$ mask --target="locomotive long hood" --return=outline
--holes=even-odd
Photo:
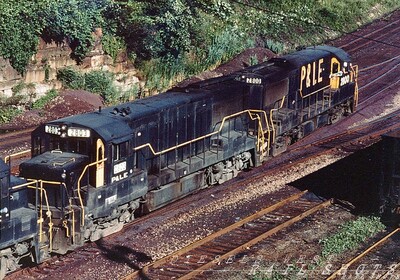
[[[89,163],[88,157],[84,155],[79,154],[55,151],[50,152],[46,152],[31,159],[25,162],[20,165],[20,175],[28,179],[41,179],[46,178],[46,180],[59,182],[63,181],[63,174],[70,174],[70,172],[74,172],[79,175],[82,171],[85,166]]]

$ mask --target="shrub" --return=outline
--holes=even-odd
[[[102,27],[105,23],[105,19],[103,14],[111,4],[111,0],[62,0],[58,1],[49,1],[48,6],[39,15],[44,18],[45,24],[43,35],[47,39],[62,43],[64,39],[66,39],[73,51],[73,55],[79,62],[83,59],[89,51],[93,44],[94,39],[92,35],[93,30],[97,27]]]
[[[6,98],[7,97],[1,97],[0,95],[0,123],[6,123],[8,122],[14,117],[22,112],[23,111],[19,108],[21,103],[23,100],[23,96],[17,93],[12,93],[14,94],[10,97]]]
[[[57,78],[62,82],[64,87],[74,89],[81,89],[96,93],[103,97],[106,103],[112,104],[118,101],[120,96],[120,93],[114,85],[114,75],[110,72],[97,70],[82,74],[70,67],[65,68],[61,69],[57,72]]]
[[[47,91],[45,95],[41,97],[32,104],[32,108],[35,109],[41,109],[52,100],[56,97],[58,96],[58,92],[54,89],[50,89],[52,90]]]
[[[126,45],[122,38],[117,36],[114,36],[109,34],[105,34],[102,38],[102,46],[105,53],[111,56],[114,62],[115,62],[118,54],[125,49],[126,49]]]
[[[7,123],[11,121],[13,117],[14,117],[20,114],[22,111],[16,107],[12,106],[7,106],[3,107],[4,106],[0,107],[0,123]]]
[[[114,75],[110,72],[104,71],[92,71],[84,74],[84,89],[94,93],[96,93],[103,97],[106,103],[115,103],[119,98],[119,92],[116,88],[113,83],[114,79]]]
[[[65,87],[73,89],[79,89],[84,87],[84,79],[83,75],[71,67],[67,67],[57,71],[57,79],[61,81]]]
[[[37,15],[43,7],[44,9],[45,0],[32,2],[32,1],[1,0],[0,5],[0,36],[3,40],[0,40],[0,55],[4,58],[9,59],[12,66],[16,70],[21,74],[23,73],[30,59],[36,52],[40,34],[41,34],[43,27],[43,20]]]
[[[274,52],[275,53],[282,53],[284,49],[284,44],[280,42],[269,39],[268,38],[265,42],[265,47]]]

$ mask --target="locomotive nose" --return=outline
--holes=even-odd
[[[88,156],[73,153],[69,153],[58,151],[53,151],[51,152],[46,152],[27,161],[22,163],[20,166],[20,175],[25,178],[30,179],[45,179],[49,181],[63,181],[65,178],[65,173],[69,174],[71,172],[80,173],[79,170],[83,170],[84,166],[88,164]]]

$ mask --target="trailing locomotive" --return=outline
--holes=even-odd
[[[7,271],[12,271],[16,269],[21,258],[33,256],[39,251],[34,252],[35,248],[38,249],[38,234],[37,229],[38,213],[35,207],[28,204],[28,187],[37,190],[35,183],[28,183],[24,180],[10,175],[10,167],[0,159],[0,280],[4,277]]]
[[[20,165],[20,175],[28,182],[36,182],[36,189],[27,188],[29,205],[35,205],[37,222],[37,243],[33,251],[38,262],[52,253],[62,254],[88,240],[94,241],[121,229],[124,223],[131,221],[137,214],[152,211],[206,186],[222,183],[236,176],[239,171],[257,165],[286,150],[287,146],[322,126],[333,123],[354,110],[358,100],[357,79],[357,67],[352,65],[349,55],[340,49],[327,46],[318,46],[304,49],[297,52],[256,65],[230,75],[197,83],[184,88],[176,88],[162,94],[94,112],[69,117],[49,122],[38,127],[32,134],[32,158]]]

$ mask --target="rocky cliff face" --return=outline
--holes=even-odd
[[[76,61],[71,58],[71,49],[67,43],[57,44],[53,42],[47,44],[44,40],[40,39],[38,51],[31,59],[24,75],[21,75],[13,69],[8,60],[6,60],[0,57],[0,97],[9,97],[13,95],[12,88],[19,83],[30,84],[30,90],[33,86],[37,97],[42,96],[47,90],[61,88],[61,83],[56,80],[57,70],[67,67],[73,67],[80,71],[85,72],[95,70],[104,70],[112,72],[116,74],[117,82],[117,86],[124,90],[139,82],[136,76],[137,72],[133,67],[124,54],[122,54],[114,61],[110,56],[105,54],[100,43],[101,30],[94,33],[95,39],[95,44],[92,50],[84,60],[78,65]]]

